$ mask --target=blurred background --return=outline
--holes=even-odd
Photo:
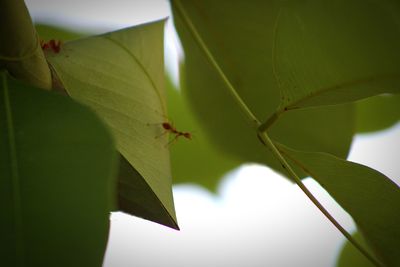
[[[216,193],[212,193],[201,187],[194,184],[185,184],[175,185],[173,189],[178,220],[181,231],[175,231],[160,225],[121,213],[113,213],[111,217],[111,234],[104,264],[107,267],[144,266],[307,266],[335,266],[335,261],[345,241],[343,237],[295,185],[269,169],[260,165],[248,164],[233,170],[222,179]],[[116,0],[112,1],[78,0],[65,1],[57,0],[25,0],[35,22],[51,24],[68,28],[74,31],[96,33],[100,33],[135,25],[171,16],[169,4],[167,0]],[[349,160],[364,164],[382,172],[400,185],[400,168],[397,164],[400,153],[400,122],[388,129],[370,134],[357,135],[354,140]],[[176,85],[178,80],[178,59],[184,56],[170,18],[166,25],[165,46],[166,70]],[[313,179],[305,179],[305,184],[349,232],[353,232],[355,228],[353,221]]]

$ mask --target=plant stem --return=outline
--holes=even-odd
[[[327,218],[347,239],[351,243],[366,257],[375,265],[379,267],[383,265],[379,262],[352,237],[323,206],[314,196],[303,183],[276,147],[266,132],[272,124],[277,120],[283,111],[274,113],[266,122],[262,123],[260,122],[241,98],[237,91],[226,76],[201,37],[193,24],[189,18],[179,0],[171,0],[172,4],[179,15],[188,28],[193,37],[205,55],[207,59],[215,69],[222,79],[231,95],[253,127],[256,131],[259,138],[264,145],[271,150],[272,154],[278,159],[281,165],[300,188],[313,203]]]
[[[269,118],[260,125],[258,129],[260,133],[261,132],[266,132],[279,118],[284,111],[280,110],[279,110],[275,112],[269,117]]]
[[[270,149],[273,154],[279,161],[290,177],[294,179],[295,182],[306,195],[312,202],[325,216],[347,239],[351,243],[366,257],[376,266],[384,266],[380,262],[375,259],[371,254],[356,241],[340,224],[323,206],[314,196],[308,189],[304,184],[299,177],[294,171],[276,147],[275,145],[266,132],[261,132],[260,130],[259,134],[260,140],[262,140],[265,145]]]
[[[203,51],[206,57],[209,62],[215,69],[228,89],[229,93],[230,93],[237,104],[241,109],[243,113],[251,124],[254,129],[258,129],[260,122],[241,98],[234,87],[224,73],[219,65],[216,61],[199,34],[191,21],[188,17],[186,13],[179,0],[171,0],[172,4],[175,4],[176,10],[179,14],[189,29],[190,32],[202,51]]]

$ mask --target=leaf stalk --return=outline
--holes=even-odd
[[[273,142],[267,133],[267,131],[273,123],[275,123],[284,111],[280,110],[276,112],[265,122],[261,123],[242,99],[235,88],[229,80],[215,59],[188,16],[179,0],[171,0],[172,4],[179,15],[188,28],[190,33],[197,43],[209,62],[215,69],[221,78],[232,97],[252,126],[255,129],[260,140],[272,153],[279,161],[281,165],[300,188],[312,202],[324,215],[345,237],[352,244],[369,260],[376,266],[380,267],[384,266],[377,260],[351,236],[352,235],[343,228],[340,224],[322,205],[307,188],[282,155]]]
[[[212,54],[209,50],[193,24],[187,15],[179,0],[171,0],[172,4],[175,4],[177,13],[178,12],[182,19],[189,29],[190,32],[202,51],[203,51],[206,57],[209,62],[215,69],[221,78],[232,97],[240,108],[242,112],[250,123],[254,129],[258,129],[260,122],[250,109],[245,103],[239,95],[237,91],[227,77],[219,65],[214,58]]]

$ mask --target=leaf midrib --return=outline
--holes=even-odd
[[[128,55],[132,57],[132,58],[138,65],[146,76],[150,82],[156,94],[159,99],[163,114],[166,114],[166,108],[164,102],[161,100],[163,99],[160,92],[150,74],[144,66],[134,54],[126,48],[126,47],[110,37],[106,36],[104,36],[104,38],[110,41],[125,51]]]
[[[11,165],[11,178],[13,201],[14,213],[14,217],[15,221],[14,228],[16,239],[16,256],[17,266],[24,266],[24,255],[23,232],[22,208],[22,204],[20,192],[20,178],[18,168],[18,164],[16,148],[16,144],[13,119],[9,93],[9,88],[7,82],[7,78],[5,72],[0,76],[2,76],[2,83],[4,95],[4,99],[5,115],[8,137],[8,146],[9,154]]]
[[[306,95],[303,97],[295,101],[293,101],[285,105],[282,109],[287,110],[295,109],[300,108],[299,103],[301,106],[301,103],[324,94],[328,92],[333,91],[347,87],[356,86],[370,83],[376,81],[393,78],[400,77],[400,72],[395,72],[391,73],[387,73],[375,76],[369,76],[361,78],[362,79],[346,81],[329,87],[319,89]]]

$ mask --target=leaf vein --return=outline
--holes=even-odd
[[[162,107],[163,114],[166,114],[166,108],[162,100],[163,99],[160,92],[150,74],[145,67],[133,53],[126,48],[126,47],[110,37],[106,36],[104,38],[110,41],[122,49],[132,57],[132,58],[138,65],[142,70],[150,82],[156,94],[160,101],[161,109]]]

